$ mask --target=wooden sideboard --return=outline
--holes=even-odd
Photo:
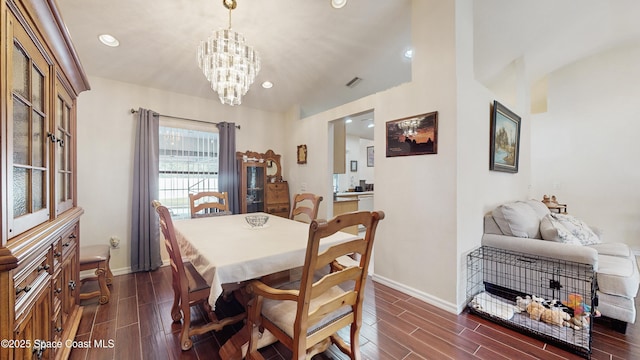
[[[0,351],[0,359],[67,359],[81,318],[82,309],[79,305],[79,265],[80,217],[84,211],[77,205],[77,137],[76,100],[79,93],[89,89],[89,84],[62,19],[55,0],[1,0],[0,5],[2,32],[0,39],[0,77],[1,115],[0,137],[3,141],[0,151],[0,197],[2,204],[0,219],[0,338],[4,341]]]
[[[290,204],[288,183],[282,180],[282,170],[280,160],[280,155],[275,154],[271,149],[264,153],[260,153],[251,151],[243,152],[237,152],[236,157],[239,164],[239,169],[241,182],[240,191],[240,213],[257,212],[265,212],[273,215],[288,218],[290,210]]]
[[[266,202],[266,212],[270,214],[286,218],[289,218],[290,208],[290,203],[288,183],[285,181],[267,183]]]

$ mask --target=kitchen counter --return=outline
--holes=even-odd
[[[340,192],[335,195],[338,197],[355,197],[363,195],[374,195],[374,191],[365,191],[361,192]]]
[[[360,200],[356,197],[339,197],[334,200],[334,203],[351,202],[356,202]]]

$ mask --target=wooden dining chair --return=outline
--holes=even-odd
[[[295,220],[306,223],[311,223],[311,221],[317,218],[320,203],[323,199],[323,197],[310,193],[302,193],[294,195],[294,200],[291,209],[289,219]]]
[[[273,336],[293,352],[293,359],[309,359],[314,355],[325,351],[333,343],[351,359],[360,359],[359,340],[359,333],[362,321],[362,310],[367,272],[378,222],[384,218],[383,211],[371,212],[364,211],[339,215],[329,221],[315,219],[310,225],[305,263],[301,280],[275,288],[269,286],[258,280],[251,281],[246,290],[255,297],[249,302],[247,327],[251,333],[247,353],[247,359],[264,359],[258,351],[259,341],[263,344],[269,341],[265,338]],[[362,225],[367,228],[364,237],[334,245],[320,253],[319,246],[322,239],[352,225]],[[339,256],[355,252],[361,255],[359,264],[333,271],[317,279],[318,270],[325,268]],[[350,327],[350,340],[348,344],[336,333],[346,326]]]
[[[191,193],[189,194],[190,204],[190,211],[192,219],[193,218],[226,215],[231,214],[229,209],[228,196],[228,192],[220,192],[206,191],[208,192]]]
[[[189,350],[193,344],[190,336],[203,334],[212,330],[217,331],[221,330],[224,326],[235,323],[244,319],[246,314],[241,314],[219,320],[209,305],[208,300],[210,293],[210,287],[191,262],[184,262],[177,241],[171,216],[169,210],[158,201],[153,201],[153,205],[160,218],[160,227],[165,240],[165,245],[170,257],[170,264],[172,268],[172,284],[174,292],[174,299],[171,311],[171,315],[174,322],[183,321],[180,337],[181,350]],[[202,304],[210,322],[197,326],[192,326],[190,307]]]

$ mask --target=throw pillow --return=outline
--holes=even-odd
[[[550,214],[549,214],[540,220],[540,234],[544,240],[555,241],[567,244],[582,245],[579,239],[573,235],[570,231]]]
[[[591,229],[587,224],[580,220],[570,215],[564,214],[551,213],[550,215],[557,221],[564,226],[564,228],[577,238],[582,245],[590,245],[597,244],[601,242],[599,238]]]
[[[550,213],[549,209],[545,204],[538,200],[532,200],[534,199],[530,200],[527,200],[526,203],[534,210],[537,215],[539,219],[541,219],[545,216]]]
[[[564,243],[577,245],[581,245],[581,241],[570,232],[558,221],[551,215],[553,214],[549,214],[542,218],[540,225],[540,230],[542,239],[552,241],[560,242]]]
[[[494,209],[492,213],[493,216],[500,229],[504,235],[526,238],[540,238],[539,226],[540,224],[540,219],[530,205],[523,201],[518,201],[501,205]]]

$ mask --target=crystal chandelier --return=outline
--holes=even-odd
[[[260,56],[251,46],[246,45],[244,35],[231,30],[231,11],[237,7],[236,0],[222,0],[223,4],[229,11],[229,28],[214,31],[206,41],[201,41],[198,47],[197,56],[199,66],[210,83],[213,90],[217,92],[220,100],[223,104],[234,105],[240,105],[242,99],[255,79],[260,69]]]
[[[408,138],[415,136],[417,132],[418,120],[412,119],[414,120],[408,120],[402,121],[398,123],[398,128],[399,128],[403,131],[403,135]]]

